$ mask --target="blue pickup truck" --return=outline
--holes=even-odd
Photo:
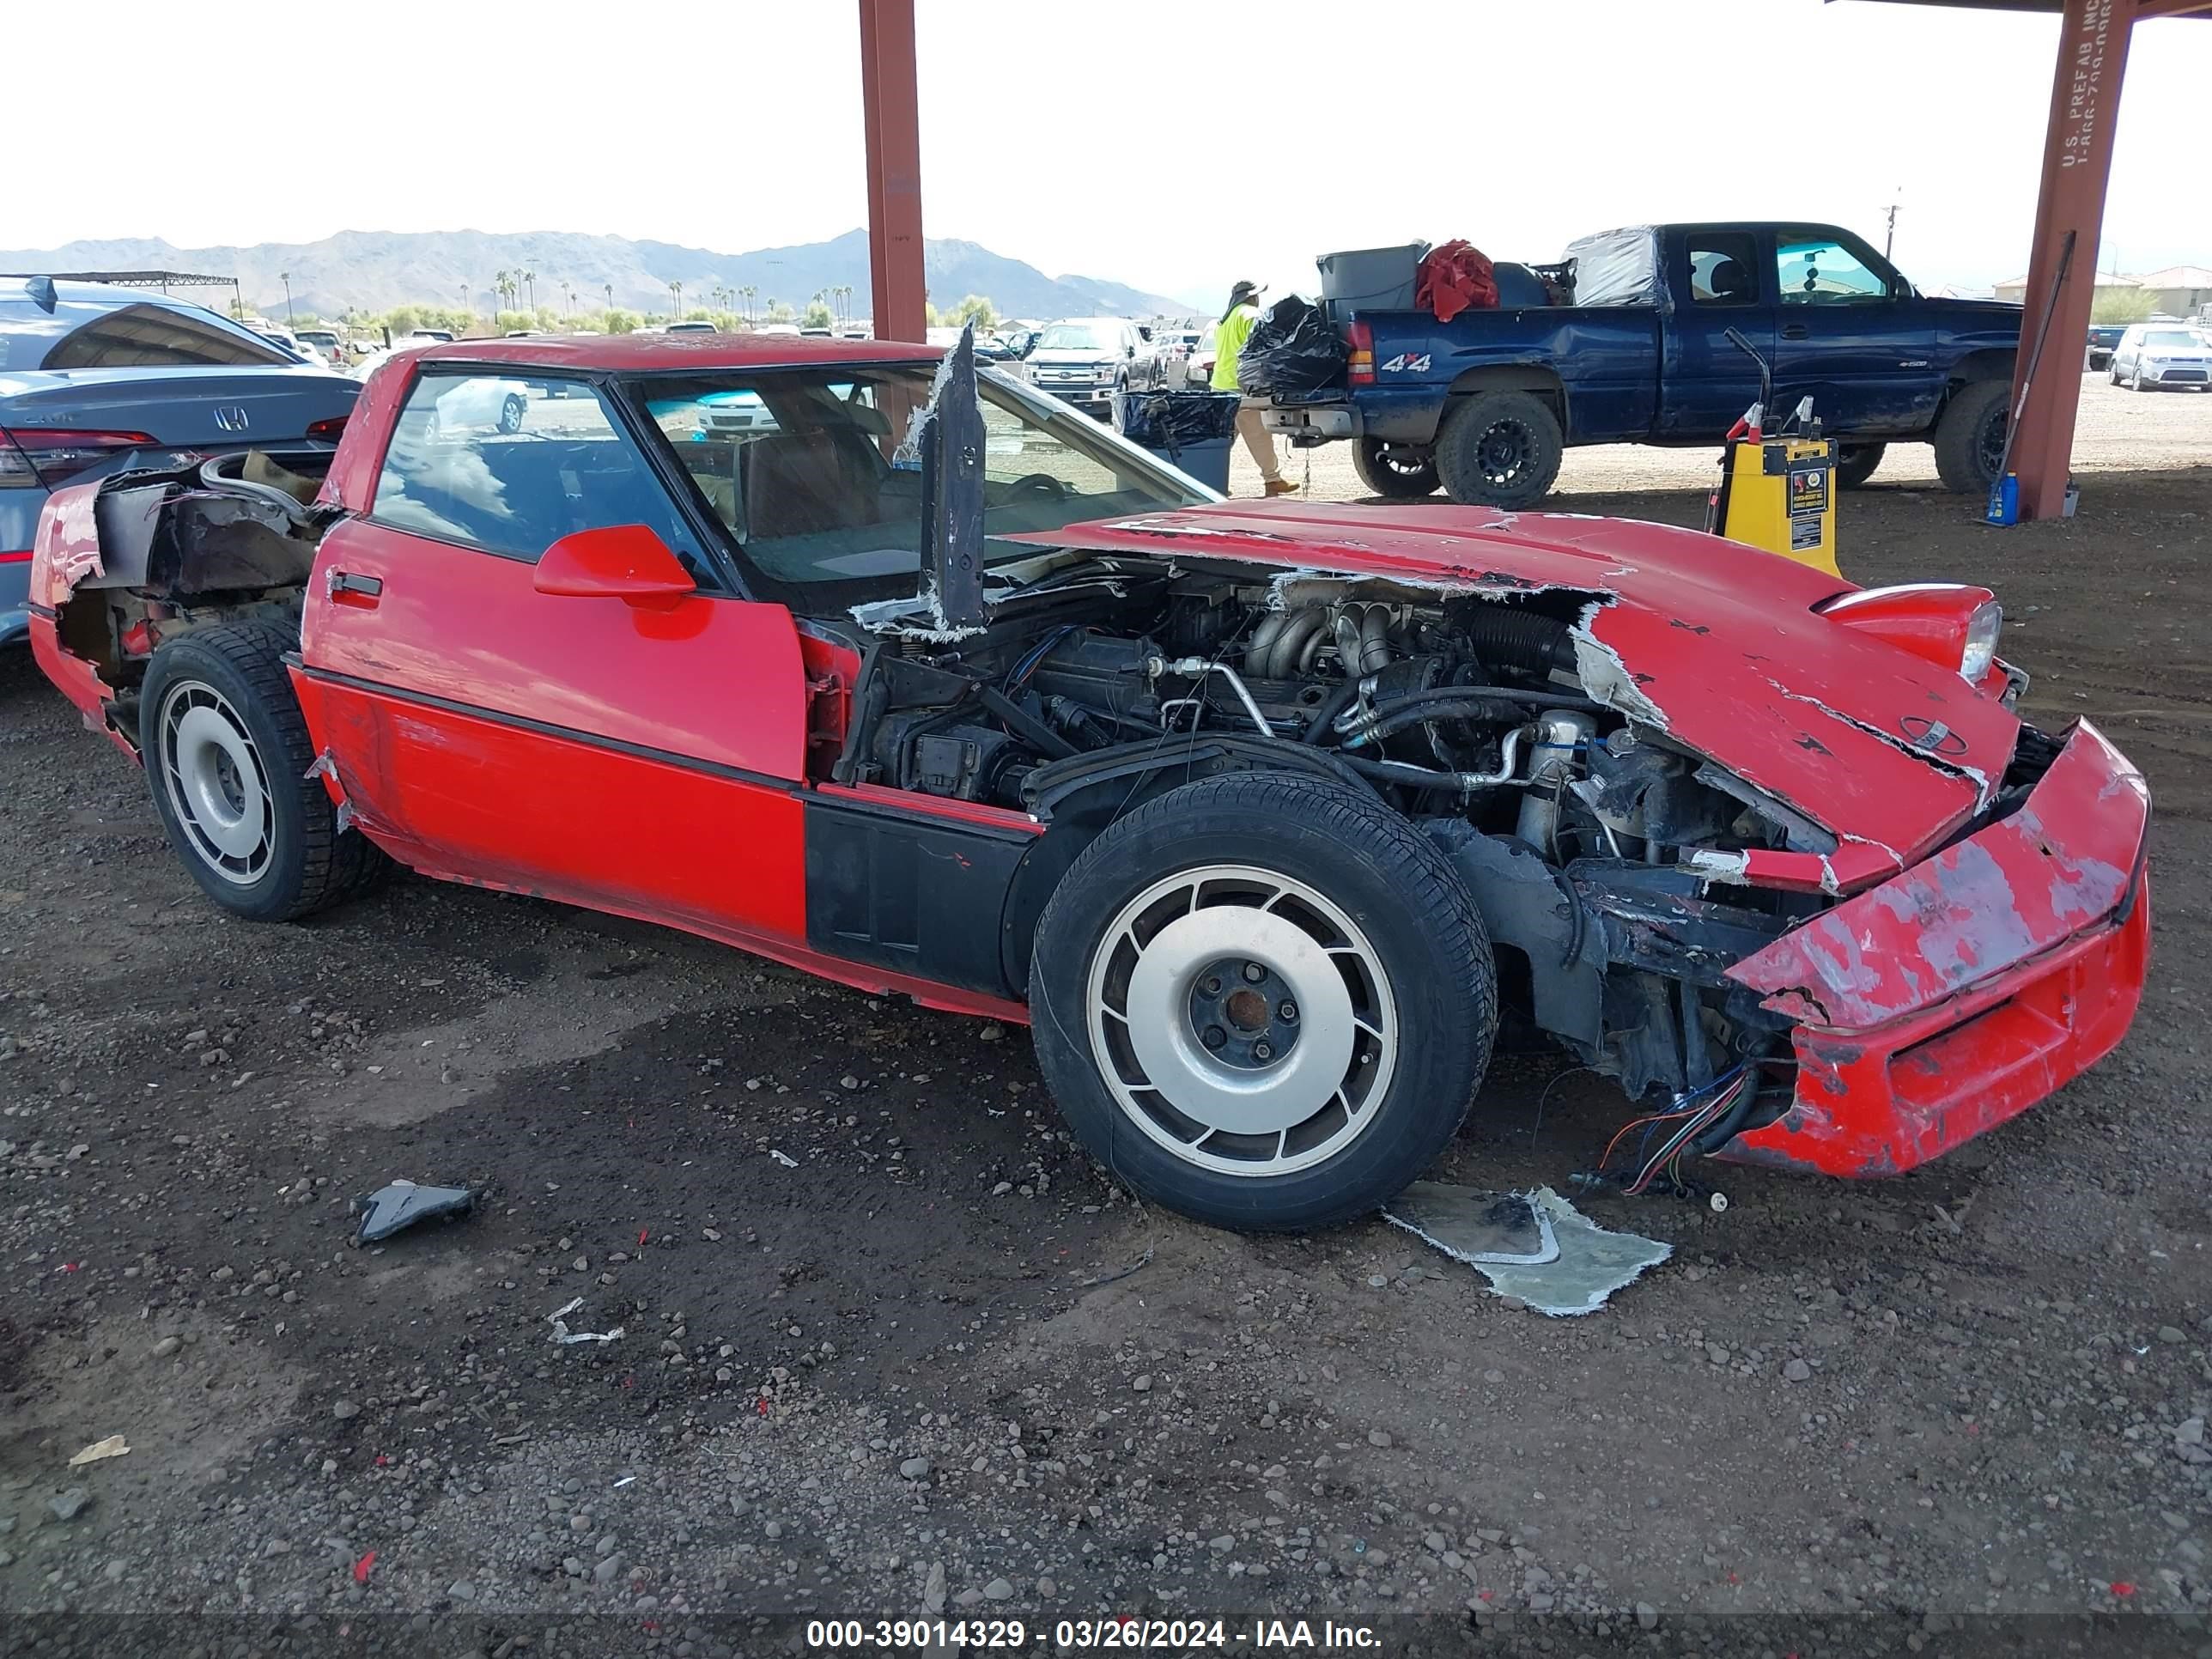
[[[1924,298],[1863,239],[1831,225],[1734,222],[1636,227],[1585,238],[1568,249],[1572,303],[1511,305],[1506,272],[1541,294],[1524,267],[1500,267],[1502,305],[1460,312],[1448,323],[1423,310],[1359,310],[1339,318],[1350,352],[1344,386],[1278,398],[1264,422],[1299,445],[1352,439],[1359,477],[1377,495],[1406,500],[1443,489],[1458,502],[1526,507],[1551,489],[1565,447],[1625,442],[1686,446],[1716,445],[1759,394],[1759,366],[1728,336],[1744,336],[1771,364],[1777,405],[1787,410],[1808,392],[1826,430],[1840,440],[1839,481],[1863,483],[1892,442],[1929,441],[1942,483],[1952,489],[1985,492],[2000,463],[2021,312],[2008,303]]]

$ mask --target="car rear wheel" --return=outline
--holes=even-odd
[[[1066,1119],[1094,1156],[1146,1199],[1212,1224],[1257,1231],[1297,1231],[1336,1224],[1370,1212],[1417,1178],[1449,1142],[1483,1079],[1495,1030],[1495,964],[1471,896],[1442,854],[1401,817],[1342,785],[1267,773],[1205,779],[1165,793],[1114,823],[1077,860],[1039,921],[1030,986],[1039,1064]]]
[[[1434,449],[1441,482],[1455,503],[1516,508],[1534,506],[1549,491],[1557,477],[1563,456],[1564,440],[1558,420],[1542,400],[1523,391],[1480,392],[1457,402],[1444,418]]]
[[[509,394],[503,401],[496,428],[501,434],[511,434],[520,430],[526,410],[526,403],[523,395]]]
[[[2139,361],[2133,372],[2130,386],[2131,390],[2137,392],[2142,392],[2147,389],[2142,373],[2142,366]]]
[[[1391,500],[1410,500],[1429,495],[1438,488],[1439,477],[1433,450],[1426,447],[1388,443],[1374,438],[1362,438],[1354,445],[1353,461],[1355,471],[1372,495]]]
[[[153,802],[172,846],[203,891],[226,910],[255,921],[294,920],[361,891],[384,868],[383,856],[357,831],[339,832],[335,809],[319,779],[306,775],[315,758],[307,726],[281,661],[293,640],[266,623],[237,623],[203,629],[168,641],[155,654],[143,683],[140,708],[142,756]]]
[[[1937,422],[1932,445],[1940,480],[1948,489],[1985,494],[1996,480],[2002,461],[2008,414],[2009,382],[1979,381],[1968,384],[1954,394]]]
[[[1886,443],[1857,443],[1841,445],[1836,471],[1838,484],[1844,488],[1857,488],[1866,483],[1880,465],[1886,453]]]

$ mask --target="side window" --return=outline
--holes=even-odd
[[[596,388],[556,378],[463,372],[423,374],[397,418],[371,509],[371,519],[393,527],[534,563],[554,541],[579,531],[635,523],[652,528],[704,580],[706,573],[691,537],[659,479],[615,422]]]
[[[1755,239],[1747,233],[1722,232],[1693,236],[1688,240],[1687,257],[1691,300],[1699,306],[1752,305],[1759,299]]]
[[[1869,269],[1846,247],[1830,238],[1798,237],[1786,232],[1778,238],[1777,258],[1780,301],[1784,304],[1862,303],[1885,300],[1889,293],[1884,277]]]

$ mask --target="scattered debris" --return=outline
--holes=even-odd
[[[122,1435],[112,1435],[88,1446],[70,1459],[69,1465],[73,1468],[128,1454],[131,1449]]]
[[[1094,1288],[1114,1283],[1131,1276],[1150,1263],[1153,1258],[1154,1250],[1148,1247],[1139,1258],[1127,1267],[1118,1271],[1079,1281],[1077,1289]]]
[[[606,1332],[572,1332],[565,1322],[567,1316],[584,1306],[584,1298],[578,1296],[547,1318],[553,1328],[550,1340],[558,1344],[573,1345],[588,1342],[611,1342],[624,1336],[624,1328],[619,1325]]]
[[[454,1217],[471,1212],[480,1194],[467,1188],[425,1186],[404,1180],[395,1180],[382,1188],[356,1200],[354,1210],[363,1217],[354,1242],[357,1246],[377,1242],[420,1221],[436,1217]]]
[[[613,1483],[614,1489],[620,1489],[634,1482],[637,1477],[634,1474],[630,1474],[621,1478]]]
[[[1498,1296],[1552,1316],[1579,1316],[1601,1306],[1611,1294],[1673,1255],[1670,1244],[1601,1228],[1547,1186],[1525,1195],[1508,1195],[1426,1182],[1416,1184],[1384,1212],[1386,1218],[1483,1273]],[[1535,1249],[1530,1251],[1530,1230],[1501,1199],[1520,1200],[1535,1227]]]
[[[1422,1182],[1407,1189],[1385,1212],[1385,1218],[1413,1232],[1447,1255],[1471,1265],[1536,1266],[1555,1261],[1560,1252],[1547,1216],[1538,1208],[1531,1195],[1499,1193],[1439,1182]]]
[[[351,1571],[356,1584],[365,1584],[369,1577],[377,1553],[374,1549],[362,1554],[354,1565]]]
[[[770,1149],[769,1155],[783,1166],[794,1169],[799,1167],[799,1161],[778,1149]]]

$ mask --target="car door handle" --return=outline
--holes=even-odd
[[[332,570],[327,577],[327,591],[335,602],[374,608],[380,598],[382,585],[380,578]]]
[[[1801,341],[1809,338],[1809,328],[1803,324],[1790,324],[1784,326],[1781,331],[1781,337],[1787,340]]]

